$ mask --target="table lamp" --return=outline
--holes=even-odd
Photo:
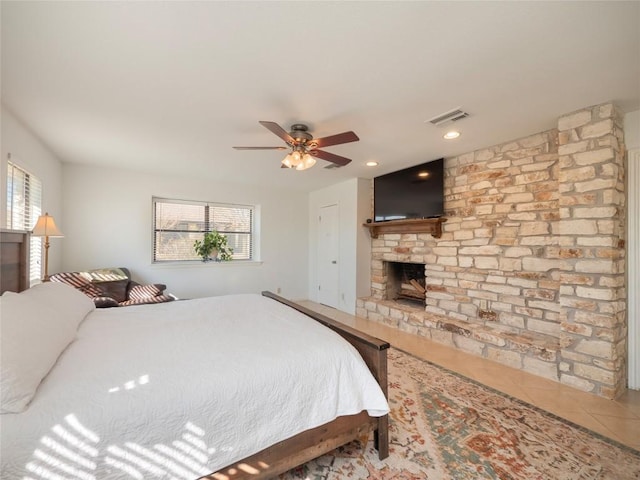
[[[39,216],[38,220],[32,231],[32,235],[36,237],[45,237],[45,252],[44,275],[43,282],[49,282],[48,265],[49,237],[62,237],[64,236],[55,224],[54,218],[47,213],[43,215]]]

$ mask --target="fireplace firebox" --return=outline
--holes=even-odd
[[[389,262],[385,262],[387,271],[386,294],[386,300],[391,300],[406,305],[424,307],[426,304],[425,269],[425,264],[415,263]]]

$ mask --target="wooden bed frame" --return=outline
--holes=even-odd
[[[271,446],[258,453],[201,478],[214,480],[249,479],[268,479],[329,452],[339,446],[354,440],[362,440],[368,438],[370,432],[374,431],[374,442],[381,460],[389,455],[388,415],[381,417],[370,417],[365,411],[355,415],[338,417],[336,420],[299,434]],[[288,306],[312,318],[338,333],[357,349],[387,396],[387,350],[390,344],[363,333],[270,292],[262,292],[263,295]],[[29,232],[1,230],[0,235],[0,261],[1,273],[0,288],[2,292],[9,290],[18,292],[28,288],[29,244]]]
[[[28,288],[29,284],[28,269],[29,271],[29,233],[25,231],[5,230],[0,230],[0,293],[7,291],[19,292]]]

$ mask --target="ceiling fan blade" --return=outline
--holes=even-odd
[[[342,166],[349,164],[352,160],[335,154],[320,150],[310,150],[308,153],[313,156]]]
[[[329,146],[359,141],[359,137],[352,131],[350,131],[326,137],[315,139],[310,142],[314,145],[321,148]]]
[[[286,150],[289,148],[287,147],[282,146],[274,147],[261,147],[241,146],[234,146],[233,148],[237,150]]]
[[[296,143],[294,139],[281,127],[277,123],[273,122],[265,121],[259,121],[259,123],[289,144],[294,144]]]

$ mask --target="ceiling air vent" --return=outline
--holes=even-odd
[[[439,115],[427,121],[434,125],[440,126],[449,122],[454,122],[460,120],[469,116],[470,114],[460,109],[460,107],[445,113]]]

